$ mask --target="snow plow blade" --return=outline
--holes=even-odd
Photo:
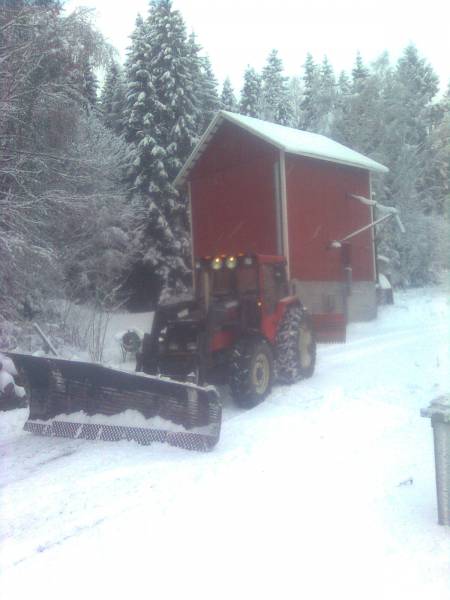
[[[205,451],[211,450],[220,438],[221,408],[217,391],[212,386],[204,387],[159,377],[123,371],[96,364],[8,352],[18,371],[17,382],[25,387],[30,408],[30,413],[24,429],[33,433],[50,436],[110,441],[133,440],[146,446],[154,441],[192,450]]]

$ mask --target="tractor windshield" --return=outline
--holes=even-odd
[[[232,270],[225,268],[223,268],[216,271],[212,271],[212,293],[219,295],[225,295],[233,293],[234,287],[233,276],[234,274]]]
[[[240,264],[236,268],[232,269],[225,267],[215,270],[208,268],[201,268],[196,271],[196,283],[197,297],[202,298],[208,303],[210,295],[220,296],[250,294],[258,294],[258,268],[256,264],[248,265],[250,266]]]
[[[237,278],[237,290],[239,294],[257,293],[258,289],[258,283],[257,270],[255,266],[248,267],[244,266],[239,268],[238,269],[236,274]]]

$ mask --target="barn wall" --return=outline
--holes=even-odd
[[[369,172],[323,161],[290,155],[286,157],[286,170],[290,258],[292,275],[300,279],[341,281],[342,271],[339,251],[327,249],[332,240],[341,239],[353,231],[371,222],[370,208],[349,197],[349,194],[357,194],[368,198],[370,194]],[[374,281],[372,237],[370,231],[351,239],[353,277],[354,281]]]
[[[254,252],[269,254],[277,254],[277,219],[275,197],[276,191],[275,187],[274,166],[278,159],[278,152],[269,145],[232,124],[224,121],[197,163],[190,177],[192,214],[192,224],[195,256],[213,255],[223,253]]]
[[[360,320],[376,317],[375,279],[372,231],[362,233],[350,241],[351,248],[352,286],[348,285],[342,263],[340,250],[328,248],[331,241],[340,239],[371,222],[371,208],[348,196],[354,194],[370,198],[370,177],[369,172],[345,166],[291,155],[286,157],[286,176],[290,265],[291,275],[297,292],[314,313],[341,312],[348,314],[349,320]]]

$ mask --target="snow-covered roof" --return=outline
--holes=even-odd
[[[389,168],[325,136],[279,125],[258,119],[226,111],[219,111],[175,179],[175,186],[183,183],[221,124],[225,121],[233,123],[287,153],[304,156],[326,161],[355,167],[379,173],[387,173]]]

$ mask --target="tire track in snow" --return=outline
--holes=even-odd
[[[372,348],[380,342],[388,342],[392,339],[394,341],[408,337],[413,336],[423,335],[423,329],[426,328],[427,333],[431,332],[436,333],[442,333],[443,336],[448,334],[448,327],[443,326],[438,324],[429,326],[423,323],[421,328],[417,327],[405,328],[390,331],[368,336],[363,336],[358,339],[348,339],[346,342],[333,344],[318,344],[318,355],[326,356],[326,355],[344,352],[348,349],[354,349],[363,346],[368,347],[370,344]]]
[[[402,347],[418,341],[423,341],[424,334],[423,330],[416,330],[416,332],[399,337],[398,333],[370,337],[363,340],[359,340],[355,342],[351,342],[347,345],[342,345],[343,351],[339,353],[335,350],[323,354],[326,366],[334,367],[350,361],[356,360],[379,354],[392,349]],[[437,326],[427,328],[427,334],[438,334],[442,328]]]

